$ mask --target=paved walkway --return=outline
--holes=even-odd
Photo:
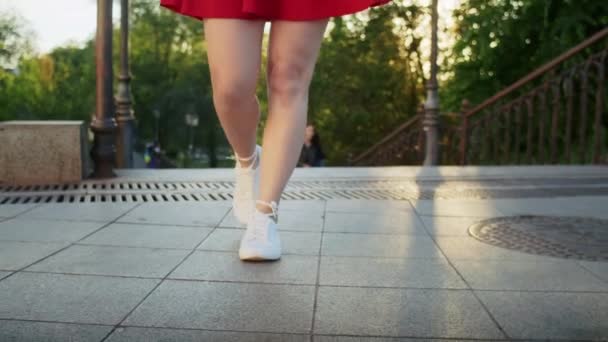
[[[350,181],[400,179],[408,186],[480,194],[476,196],[401,200],[350,199],[282,200],[279,221],[285,256],[277,263],[241,263],[235,254],[242,229],[233,219],[229,201],[117,203],[110,202],[13,204],[0,204],[0,341],[269,341],[390,342],[426,339],[465,340],[608,340],[608,263],[537,255],[494,246],[470,236],[469,227],[490,218],[523,215],[578,216],[598,219],[601,234],[607,233],[608,205],[608,173],[606,168],[452,168],[440,169],[400,168],[357,169],[342,172]],[[123,179],[229,179],[231,170],[221,170],[156,173],[149,171],[122,172]],[[338,169],[298,170],[293,181],[335,176]],[[608,240],[592,240],[600,254],[607,251]],[[570,189],[558,197],[546,195],[552,189]]]

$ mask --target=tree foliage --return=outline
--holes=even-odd
[[[393,4],[370,12],[370,18],[350,17],[346,19],[335,18],[333,27],[323,45],[311,88],[309,120],[317,125],[320,135],[326,144],[330,161],[337,164],[343,164],[350,154],[355,155],[368,148],[397,126],[415,114],[417,105],[421,101],[423,77],[420,63],[411,63],[420,56],[418,43],[420,39],[412,28],[405,25],[395,26],[395,20],[400,19],[407,23],[414,23],[423,12],[419,7]]]
[[[394,4],[371,11],[370,16],[360,15],[334,19],[323,45],[311,89],[308,121],[316,124],[323,140],[325,150],[332,164],[344,163],[349,154],[359,153],[414,113],[416,106],[420,101],[422,78],[421,63],[410,63],[419,57],[419,38],[404,39],[415,36],[416,21],[424,14],[419,7]],[[131,6],[130,56],[134,105],[139,140],[149,141],[155,138],[156,125],[155,110],[160,111],[159,132],[161,145],[174,157],[187,147],[189,138],[185,118],[186,113],[199,114],[199,126],[194,133],[195,145],[205,147],[214,166],[218,150],[230,151],[213,107],[211,84],[203,36],[203,26],[200,21],[180,16],[159,7],[157,1],[145,0],[133,0]],[[95,79],[94,42],[90,41],[82,47],[58,47],[49,54],[24,58],[19,61],[19,73],[12,74],[0,92],[3,103],[0,109],[0,120],[15,119],[74,119],[89,120],[94,110]],[[262,75],[258,90],[264,121],[267,115],[265,68],[267,61],[267,36],[264,40]],[[119,30],[117,26],[114,37],[114,72],[118,76],[119,58]],[[395,25],[396,20],[400,20],[407,25]]]
[[[462,100],[467,99],[474,103],[479,103],[590,36],[608,25],[608,1],[585,0],[467,0],[453,13],[457,21],[455,32],[455,43],[452,48],[445,68],[452,76],[443,88],[442,106],[447,110],[457,110]]]
[[[30,41],[30,34],[26,31],[21,23],[23,19],[16,15],[6,12],[0,12],[0,67],[11,67],[20,56],[30,51],[31,50]]]

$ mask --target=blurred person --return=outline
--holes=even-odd
[[[161,166],[161,149],[160,142],[155,140],[151,154],[151,163],[153,166],[153,168],[155,168],[159,169]]]
[[[144,153],[144,160],[148,168],[160,168],[161,158],[161,149],[160,144],[157,140],[152,143],[147,143]]]
[[[307,125],[305,132],[305,140],[303,145],[299,162],[299,165],[303,167],[319,167],[324,165],[325,156],[322,149],[319,135],[316,131],[314,125]]]

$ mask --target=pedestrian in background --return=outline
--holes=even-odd
[[[299,162],[299,166],[304,167],[317,167],[324,166],[325,158],[321,145],[320,138],[318,134],[315,129],[314,125],[311,124],[306,127],[305,136],[305,140],[303,145]]]

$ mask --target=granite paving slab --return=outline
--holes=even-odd
[[[230,204],[223,202],[205,202],[151,203],[146,203],[141,205],[131,212],[118,220],[118,222],[127,223],[135,223],[158,224],[176,226],[193,226],[214,227],[219,224],[230,208]]]
[[[499,340],[477,339],[442,339],[408,338],[398,338],[376,337],[363,337],[341,336],[329,336],[315,335],[313,338],[313,342],[466,342],[464,341],[473,342],[491,342],[508,341],[506,340]]]
[[[385,235],[363,234],[339,233],[325,233],[323,237],[321,255],[340,256],[384,257],[409,258],[445,258],[441,252],[430,237],[423,235]]]
[[[506,260],[496,261],[484,260],[480,261],[456,259],[452,261],[455,267],[470,285],[474,289],[499,290],[525,290],[548,291],[608,291],[608,283],[597,278],[574,261],[567,260],[543,261],[522,261]]]
[[[25,341],[48,342],[62,342],[66,341],[75,342],[101,341],[111,330],[112,326],[82,324],[51,323],[47,322],[15,321],[0,320],[0,341]]]
[[[357,213],[335,212],[326,212],[324,232],[344,232],[359,233],[382,234],[426,234],[422,221],[417,216],[412,210],[405,212],[396,212],[389,215],[374,213]]]
[[[4,205],[0,205],[0,218],[6,218],[15,216],[27,211],[35,207],[40,204],[6,204]]]
[[[314,286],[234,283],[166,280],[125,320],[125,325],[222,330],[257,332],[306,333],[310,332],[313,310]]]
[[[168,277],[174,279],[195,279],[200,280],[254,282],[267,283],[300,284],[315,284],[316,280],[318,261],[318,256],[283,255],[279,261],[273,262],[247,263],[240,260],[237,253],[202,251],[196,251],[191,255],[176,269]]]
[[[350,286],[429,288],[467,289],[466,285],[445,259],[393,258],[379,258],[337,257],[323,256],[321,260],[320,278],[319,283],[323,285]]]
[[[270,333],[250,333],[219,331],[191,330],[129,327],[123,327],[116,329],[107,340],[109,342],[203,342],[310,342],[309,335],[303,335]]]
[[[503,338],[504,336],[470,291],[452,290],[432,290],[361,288],[342,288],[321,286],[318,293],[314,333],[323,334],[407,337],[460,338]]]
[[[464,236],[462,237],[470,236],[468,230],[470,226],[484,219],[481,218],[463,217],[430,216],[419,216],[429,234],[436,236]]]
[[[608,282],[608,262],[599,262],[583,261],[585,262],[580,262],[580,263],[583,267],[591,272],[595,275],[607,282]]]
[[[0,241],[0,270],[17,270],[45,257],[46,257],[68,245],[68,243],[51,243],[29,242],[5,241]]]
[[[72,322],[80,323],[117,324],[156,284],[159,280],[77,275],[47,274],[38,273],[20,272],[0,282],[0,318],[7,318],[29,320]]]
[[[437,199],[433,200],[417,200],[412,202],[412,204],[420,215],[431,216],[444,216],[467,217],[487,217],[504,216],[503,212],[490,200],[467,200],[463,199],[451,200],[442,200]]]
[[[479,260],[546,260],[548,261],[555,260],[559,261],[564,259],[526,253],[514,250],[491,245],[482,242],[472,237],[448,236],[437,236],[435,240],[437,244],[450,260],[460,259]]]
[[[21,218],[51,219],[69,221],[83,221],[110,222],[125,214],[137,206],[133,203],[116,203],[100,202],[88,203],[46,203],[19,216]]]
[[[491,313],[511,338],[524,339],[562,339],[567,340],[604,339],[608,338],[608,321],[605,316],[608,311],[608,293],[565,293],[553,292],[549,293],[537,292],[511,292],[489,291],[476,291]]]
[[[92,222],[60,221],[31,219],[17,219],[8,220],[0,223],[0,240],[24,241],[41,242],[73,242],[82,238],[100,228],[103,227],[104,223]]]
[[[212,230],[211,228],[191,227],[185,227],[181,226],[177,227],[157,225],[127,224],[118,223],[110,225],[81,241],[82,244],[106,245],[134,247],[163,248],[188,249],[193,249],[202,241],[207,237]]]
[[[188,250],[139,248],[84,245],[74,245],[42,261],[27,268],[27,271],[86,274],[161,278],[165,276],[180,262],[184,259],[189,252]]]
[[[321,240],[321,233],[311,232],[280,231],[282,250],[282,254],[319,255]],[[221,251],[234,252],[238,251],[240,240],[243,236],[244,230],[240,229],[224,229],[218,228],[213,231],[197,249],[202,250]]]
[[[397,201],[393,200],[371,200],[349,199],[332,199],[327,200],[326,209],[327,212],[339,212],[362,213],[389,214],[397,212],[408,212],[413,211],[412,205],[408,201],[402,200]]]

